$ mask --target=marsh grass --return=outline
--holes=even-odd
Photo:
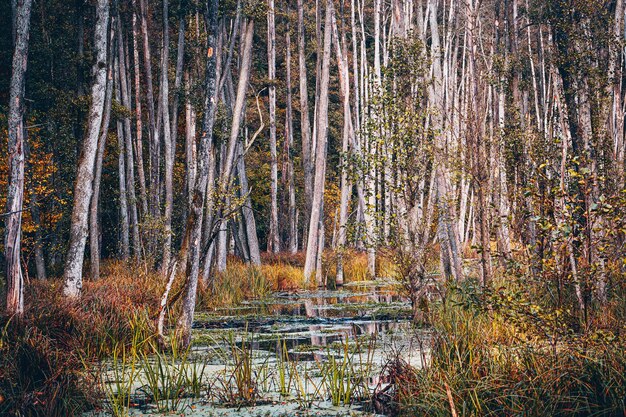
[[[220,343],[220,348],[216,351],[225,364],[224,370],[216,376],[209,389],[209,396],[221,404],[228,404],[237,406],[254,404],[259,399],[259,386],[267,384],[269,379],[268,361],[255,361],[253,347],[255,340],[255,335],[245,329],[237,338],[233,332],[224,335]]]
[[[398,360],[386,368],[385,376],[393,386],[394,392],[392,405],[381,411],[400,415],[463,416],[503,415],[546,416],[623,416],[626,412],[626,345],[617,333],[605,329],[584,333],[576,332],[568,312],[536,304],[507,285],[495,291],[480,292],[470,286],[450,289],[446,301],[434,311],[431,317],[434,329],[430,362],[422,369],[414,369]]]
[[[142,352],[140,356],[142,376],[145,383],[145,389],[150,401],[154,403],[160,412],[178,411],[185,397],[199,391],[199,386],[203,372],[197,373],[191,369],[196,367],[190,359],[190,348],[183,349],[178,345],[177,338],[173,338],[169,351],[161,352],[156,344],[150,342],[153,354]]]
[[[342,339],[341,344],[337,350],[327,346],[326,356],[327,360],[319,364],[322,377],[322,383],[331,402],[335,406],[352,404],[356,399],[370,399],[368,380],[372,372],[375,338],[370,339],[364,356],[362,347],[358,338],[354,337],[354,345],[350,344],[347,336]]]

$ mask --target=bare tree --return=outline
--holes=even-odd
[[[5,259],[7,271],[7,313],[21,315],[24,310],[24,282],[21,265],[21,231],[24,191],[24,164],[25,130],[23,118],[24,106],[25,75],[27,68],[32,0],[17,0],[13,5],[13,21],[14,47],[9,97],[8,138],[9,177],[7,199],[7,211],[5,235]]]
[[[280,239],[278,227],[278,177],[276,117],[276,46],[275,19],[274,0],[268,0],[268,10],[267,14],[268,26],[267,44],[268,46],[268,64],[269,92],[269,118],[270,140],[271,173],[270,184],[270,198],[271,202],[270,213],[270,225],[268,239],[268,249],[273,252],[280,252]]]
[[[92,100],[90,108],[87,132],[82,147],[81,156],[78,163],[78,171],[74,191],[74,202],[71,221],[70,234],[70,240],[65,263],[63,294],[69,297],[78,297],[82,287],[82,272],[85,246],[87,237],[87,229],[88,211],[93,191],[94,168],[98,142],[103,117],[107,82],[107,49],[108,39],[107,32],[109,20],[109,0],[98,0],[96,8],[96,22],[94,36],[94,47],[96,59],[93,69],[95,77],[91,91]]]
[[[217,84],[217,59],[216,55],[219,0],[209,0],[207,4],[205,16],[207,31],[207,58],[205,78],[205,89],[206,93],[202,133],[198,155],[197,178],[194,186],[192,203],[189,209],[189,215],[186,226],[184,242],[187,242],[189,254],[187,258],[186,273],[186,279],[182,304],[182,311],[177,324],[178,335],[184,343],[189,344],[191,335],[191,329],[195,307],[201,252],[203,218],[209,172],[212,167],[210,163],[213,144],[214,109],[217,104],[216,88]]]
[[[319,264],[323,248],[323,210],[323,202],[325,185],[328,130],[328,103],[332,30],[332,9],[331,0],[327,0],[325,20],[322,67],[320,81],[320,92],[317,113],[317,129],[314,192],[308,234],[304,272],[305,281],[310,282],[312,271],[317,270],[318,280],[317,284],[321,286]]]

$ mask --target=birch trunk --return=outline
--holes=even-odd
[[[343,261],[347,238],[347,233],[348,207],[350,195],[352,191],[352,184],[348,177],[348,165],[349,155],[348,155],[350,143],[354,143],[354,131],[352,123],[352,115],[350,103],[349,74],[349,70],[346,50],[341,47],[336,18],[333,10],[333,20],[332,27],[339,74],[341,97],[343,108],[342,160],[340,165],[341,173],[339,219],[337,243],[337,255],[336,276],[335,281],[338,286],[343,285],[344,281],[344,276]],[[345,36],[342,36],[343,48],[346,48]]]
[[[129,116],[125,116],[123,122],[125,142],[125,147],[126,187],[128,199],[128,208],[129,212],[133,254],[137,262],[140,258],[140,252],[139,220],[138,216],[135,183],[133,145],[131,121]],[[121,103],[130,112],[127,114],[132,114],[131,103],[131,97],[128,70],[128,66],[126,61],[125,44],[122,31],[121,19],[117,19],[118,46],[119,74],[120,83]]]
[[[213,143],[214,108],[217,104],[216,90],[217,80],[216,51],[216,37],[218,17],[219,0],[208,0],[205,17],[208,36],[207,41],[207,58],[205,78],[205,89],[206,95],[204,109],[204,117],[198,157],[198,174],[193,193],[193,200],[189,210],[189,215],[184,241],[188,242],[188,252],[186,270],[186,279],[182,304],[182,311],[177,323],[177,335],[185,346],[189,345],[191,337],[191,329],[195,307],[199,270],[202,236],[203,214],[210,166],[211,152]]]
[[[317,262],[321,255],[320,235],[323,231],[323,205],[325,184],[328,129],[328,104],[332,31],[332,16],[331,0],[327,0],[325,19],[322,68],[320,82],[320,90],[317,117],[317,128],[314,192],[308,232],[308,238],[304,270],[304,277],[307,285],[310,281],[311,275],[316,267]],[[318,280],[317,285],[323,284]]]
[[[457,281],[463,277],[461,266],[460,247],[458,232],[458,221],[455,211],[454,201],[449,177],[446,143],[443,131],[445,127],[443,121],[442,115],[445,111],[444,98],[445,81],[443,77],[442,65],[443,51],[441,44],[437,19],[437,0],[429,0],[429,24],[431,31],[431,37],[432,83],[428,86],[429,104],[434,110],[431,119],[433,131],[440,132],[435,139],[435,170],[437,193],[437,203],[439,215],[438,224],[438,235],[441,247],[440,256],[442,268],[442,273],[446,279],[452,278]],[[450,26],[448,30],[454,30]]]
[[[294,175],[294,166],[291,154],[291,149],[293,146],[293,117],[292,94],[291,55],[291,41],[290,26],[288,21],[287,25],[286,42],[286,83],[287,95],[286,100],[285,133],[283,175],[283,183],[285,187],[288,201],[286,205],[288,207],[287,212],[288,233],[287,240],[287,249],[292,254],[297,252],[298,243],[297,239],[296,200],[296,195]]]
[[[159,142],[155,111],[154,95],[153,90],[152,61],[149,40],[147,21],[148,8],[145,0],[140,0],[141,16],[141,28],[143,44],[143,50],[144,70],[146,73],[146,100],[148,109],[149,135],[149,179],[150,193],[148,210],[153,220],[159,217],[160,210],[159,205]],[[153,232],[150,241],[150,247],[154,246],[154,234]]]
[[[274,0],[268,0],[268,10],[267,14],[268,24],[268,33],[267,37],[268,51],[268,66],[269,90],[269,118],[270,140],[271,173],[270,182],[270,221],[268,239],[268,250],[275,253],[280,252],[280,239],[278,225],[278,173],[277,150],[276,125],[276,52],[274,4]]]
[[[172,141],[170,118],[169,95],[169,27],[168,0],[163,0],[163,47],[161,69],[161,91],[160,91],[163,127],[163,136],[165,163],[165,196],[164,219],[164,242],[162,264],[162,274],[167,277],[170,266],[171,258],[172,232],[173,192],[173,177],[175,150]]]
[[[89,227],[90,251],[90,274],[92,280],[98,280],[100,276],[100,238],[99,215],[98,216],[103,157],[107,139],[110,121],[113,87],[113,66],[109,64],[107,79],[107,84],[105,96],[104,117],[102,124],[102,128],[98,142],[98,147],[96,157],[96,164],[94,178],[94,189],[92,199],[90,204]]]
[[[137,161],[137,165],[139,181],[142,212],[141,214],[145,217],[148,213],[148,205],[143,156],[143,131],[142,112],[141,89],[141,76],[139,60],[139,52],[138,39],[140,35],[137,19],[138,12],[136,0],[132,0],[133,13],[132,18],[133,44],[133,71],[134,75],[135,105],[136,137],[135,154]]]
[[[65,262],[63,294],[68,297],[78,297],[82,287],[82,274],[84,253],[87,236],[87,230],[88,210],[93,191],[93,182],[95,159],[103,115],[107,80],[107,33],[109,18],[109,0],[98,0],[96,8],[96,18],[94,41],[94,45],[96,60],[93,69],[95,76],[91,91],[92,101],[90,107],[87,133],[82,146],[81,156],[78,163],[78,169],[74,192],[74,200],[70,230],[70,240]]]
[[[9,174],[7,198],[7,216],[5,222],[5,255],[7,286],[7,299],[6,309],[8,314],[22,316],[24,309],[24,280],[21,265],[21,252],[22,218],[24,187],[24,166],[25,128],[23,119],[24,105],[25,76],[27,68],[32,0],[18,0],[13,2],[13,22],[14,46],[9,96],[8,133],[8,158]]]
[[[301,119],[300,123],[302,155],[302,165],[304,176],[305,212],[305,224],[307,224],[308,214],[312,205],[313,195],[313,170],[311,150],[311,129],[309,115],[308,84],[306,61],[305,36],[304,11],[303,0],[298,0],[297,4],[298,12],[298,51],[299,73],[300,114]]]

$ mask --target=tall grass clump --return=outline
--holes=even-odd
[[[436,309],[432,317],[434,331],[429,362],[421,369],[413,369],[406,364],[396,363],[386,371],[394,387],[393,401],[388,409],[400,415],[463,416],[501,415],[546,416],[623,416],[626,412],[626,343],[619,333],[606,329],[579,333],[576,319],[568,310],[552,308],[530,300],[522,285],[511,284],[492,290],[478,290],[470,285],[450,289],[446,301]]]
[[[97,403],[98,392],[97,383],[92,374],[88,372],[84,362],[87,353],[70,338],[56,337],[47,332],[50,328],[42,329],[41,320],[46,321],[52,317],[45,315],[34,317],[26,317],[20,321],[9,318],[0,319],[1,332],[0,337],[0,416],[74,416],[90,409]],[[65,334],[63,329],[58,329],[59,333]]]
[[[207,309],[235,305],[245,300],[266,297],[272,292],[272,286],[259,267],[253,267],[239,262],[235,262],[230,264],[226,270],[214,275],[209,283],[200,289],[197,303],[199,307]]]
[[[106,395],[102,391],[98,373],[100,360],[121,354],[131,346],[138,331],[146,338],[153,332],[150,321],[144,320],[140,329],[132,319],[139,314],[147,317],[157,307],[162,284],[155,274],[146,275],[122,262],[114,262],[103,265],[103,279],[95,282],[85,281],[81,299],[74,301],[65,299],[61,294],[60,281],[32,281],[27,288],[25,315],[20,319],[0,316],[0,415],[15,416],[76,416],[99,405]]]
[[[371,374],[373,363],[373,354],[376,340],[371,340],[364,353],[360,342],[356,336],[354,340],[354,345],[350,344],[346,335],[338,349],[327,348],[325,361],[319,364],[322,377],[322,384],[325,388],[333,406],[343,405],[347,406],[360,399],[370,399],[368,380]]]

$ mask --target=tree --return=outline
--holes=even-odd
[[[7,208],[5,236],[5,254],[7,285],[7,302],[6,309],[9,314],[21,315],[24,310],[24,281],[21,265],[21,257],[22,219],[24,192],[24,152],[25,144],[24,109],[25,76],[27,68],[30,27],[30,19],[32,0],[17,0],[13,5],[13,13],[14,51],[13,56],[9,100],[8,135],[9,181],[7,197]]]
[[[209,176],[209,169],[213,168],[211,161],[213,142],[213,128],[215,115],[217,78],[217,58],[216,54],[217,40],[219,0],[208,0],[205,14],[205,18],[208,36],[207,41],[207,58],[205,78],[205,92],[204,117],[198,157],[197,175],[193,191],[193,198],[190,206],[185,233],[185,241],[188,246],[189,255],[187,259],[186,272],[186,279],[182,303],[182,311],[177,323],[178,336],[187,346],[190,342],[191,329],[195,307],[200,261],[204,207]]]
[[[317,284],[322,286],[321,277],[321,271],[318,266],[318,260],[321,256],[323,249],[323,236],[324,232],[323,215],[324,193],[326,177],[326,161],[328,130],[328,104],[332,31],[332,9],[331,0],[327,0],[326,5],[323,50],[322,68],[320,76],[320,90],[316,122],[317,128],[315,168],[315,178],[313,192],[313,198],[308,233],[304,271],[305,281],[308,283],[314,270],[316,270]]]
[[[84,253],[87,236],[87,227],[88,211],[93,191],[94,168],[98,142],[104,111],[107,80],[107,55],[109,12],[109,0],[98,0],[96,8],[96,22],[94,36],[94,45],[96,61],[93,66],[94,78],[91,91],[92,101],[90,107],[87,132],[83,142],[74,191],[74,201],[71,220],[70,240],[65,262],[63,294],[67,297],[78,297],[82,287],[82,274]]]
[[[268,34],[267,38],[268,50],[268,72],[269,84],[269,117],[271,165],[270,192],[271,203],[270,214],[270,227],[268,241],[268,249],[273,252],[280,252],[280,237],[278,227],[278,173],[277,150],[276,113],[276,46],[275,19],[274,0],[268,0],[268,10],[267,14],[268,26]]]

